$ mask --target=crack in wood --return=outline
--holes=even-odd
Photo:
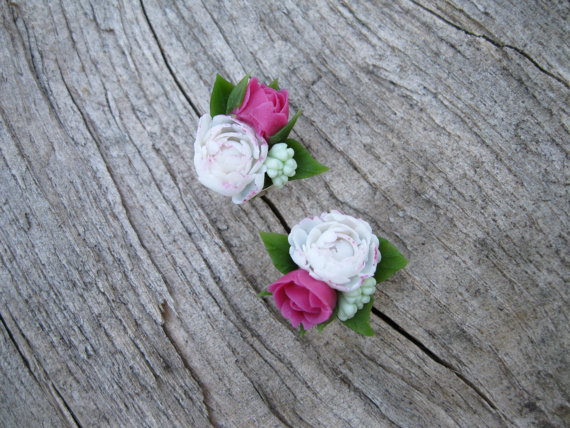
[[[278,410],[276,406],[272,404],[268,398],[263,392],[258,389],[257,385],[248,378],[250,381],[253,388],[256,392],[260,398],[267,406],[267,407],[271,412],[285,427],[290,428],[294,427],[288,423],[282,414]],[[298,414],[298,416],[302,419]]]
[[[77,427],[81,428],[82,426],[77,417],[74,413],[71,408],[58,389],[52,383],[52,388],[55,393],[58,397],[62,404],[65,408],[73,420]]]
[[[381,408],[379,404],[374,401],[362,388],[358,387],[355,383],[347,374],[343,372],[337,367],[331,365],[330,370],[335,374],[335,378],[340,382],[344,384],[350,391],[358,395],[361,399],[365,401],[372,407],[377,411],[391,423],[394,427],[403,428],[402,425],[399,424],[388,415],[386,411]],[[375,364],[377,362],[372,362]]]
[[[65,420],[70,422],[69,417],[73,420],[75,426],[81,428],[82,426],[78,418],[57,388],[52,384],[46,385],[54,396],[56,407],[62,414]],[[15,348],[23,363],[34,380],[42,387],[42,384],[32,369],[29,359],[25,355],[10,329],[5,321],[4,316],[0,313],[0,323],[4,327],[9,339]]]
[[[192,109],[197,116],[201,117],[202,115],[199,110],[193,102],[174,72],[166,56],[166,54],[161,44],[157,34],[153,26],[152,25],[143,2],[143,0],[140,0],[141,9],[144,17],[155,40],[160,53],[163,60],[168,71],[172,77],[176,85]]]
[[[264,195],[259,198],[266,204],[276,217],[287,233],[288,234],[290,233],[291,229],[287,223],[285,219],[273,202],[267,198],[268,197]]]
[[[48,85],[43,80],[34,56],[34,52],[37,51],[39,58],[40,65],[43,65],[43,58],[38,49],[34,50],[32,43],[31,35],[26,22],[23,18],[12,11],[12,18],[14,25],[18,30],[17,33],[19,36],[22,47],[27,54],[26,59],[30,73],[38,86],[40,92],[54,114],[57,121],[67,135],[68,132],[64,124],[53,101]],[[20,20],[25,30],[25,37],[18,28],[17,21]]]
[[[202,401],[207,414],[207,418],[211,425],[215,427],[220,425],[213,414],[212,397],[211,393],[210,393],[196,371],[191,366],[183,350],[181,345],[172,333],[172,329],[173,311],[165,300],[160,306],[163,320],[162,328],[166,337],[172,345],[174,349],[181,359],[184,366],[192,378],[202,391],[203,399]]]
[[[31,366],[28,359],[27,358],[24,354],[19,345],[15,339],[11,331],[8,327],[6,323],[2,314],[0,312],[0,323],[2,324],[5,329],[10,340],[15,347],[23,362],[26,367],[30,372],[35,379],[37,380],[37,379],[31,369]]]
[[[470,36],[482,39],[500,49],[510,49],[518,53],[530,62],[539,70],[543,73],[556,80],[567,88],[570,88],[570,84],[563,79],[542,67],[541,65],[528,54],[518,47],[494,40],[488,36],[481,34],[477,34],[465,29],[442,16],[436,12],[423,5],[415,0],[408,0],[412,3],[439,19],[443,22],[459,31],[460,31]]]
[[[462,374],[452,365],[438,356],[421,342],[405,330],[391,318],[377,309],[373,307],[371,312],[378,317],[395,330],[419,348],[425,355],[438,364],[450,370],[477,394],[494,410],[499,411],[496,405],[471,381]]]

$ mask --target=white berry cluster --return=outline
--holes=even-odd
[[[294,154],[294,150],[287,147],[286,143],[279,143],[272,146],[268,153],[268,156],[265,165],[267,169],[267,175],[272,179],[273,185],[277,188],[281,188],[287,183],[289,178],[294,176],[297,167],[297,163],[293,158]]]
[[[343,321],[352,318],[358,310],[362,309],[364,305],[370,301],[370,296],[374,294],[376,282],[373,276],[365,279],[361,287],[349,292],[340,292],[337,303],[339,307],[338,318]]]

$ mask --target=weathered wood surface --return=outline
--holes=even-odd
[[[3,426],[355,426],[564,426],[569,423],[568,238],[569,46],[568,2],[468,1],[286,2],[70,1],[14,1],[0,1],[0,167],[1,353],[0,417]],[[377,290],[372,324],[377,336],[363,339],[335,322],[320,335],[313,331],[301,339],[269,301],[255,298],[255,293],[277,278],[256,231],[282,232],[305,216],[331,209],[362,217],[410,258],[410,265]],[[209,93],[216,71],[236,81],[249,71],[266,81],[275,77],[289,90],[293,109],[304,108],[294,133],[331,171],[238,207],[199,186],[192,168],[193,140],[198,116],[208,111]]]

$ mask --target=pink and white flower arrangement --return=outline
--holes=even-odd
[[[285,275],[269,286],[258,296],[273,295],[276,304],[285,318],[289,319],[294,327],[300,326],[301,335],[316,324],[320,331],[335,318],[339,318],[345,325],[359,333],[368,336],[373,334],[369,321],[376,284],[387,279],[399,270],[406,266],[407,261],[395,247],[385,239],[375,236],[369,224],[363,220],[335,211],[331,211],[315,217],[306,218],[293,227],[288,235],[261,232],[261,237],[275,267]]]
[[[232,197],[233,203],[240,204],[252,198],[273,185],[278,188],[291,180],[306,178],[326,171],[329,169],[317,162],[299,142],[288,137],[300,114],[300,110],[290,121],[288,90],[278,88],[277,79],[269,85],[260,84],[257,78],[246,76],[236,86],[218,75],[213,88],[210,103],[210,113],[200,117],[194,148],[194,164],[198,179],[202,184],[220,194]]]

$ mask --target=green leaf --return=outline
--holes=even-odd
[[[337,304],[334,309],[332,313],[330,318],[328,320],[321,323],[317,325],[318,332],[321,333],[327,325],[331,323],[337,316],[339,308],[339,305]]]
[[[277,78],[271,82],[268,86],[269,87],[277,91],[279,90],[278,84],[278,80]]]
[[[213,117],[217,115],[224,114],[226,113],[226,109],[228,98],[234,87],[232,83],[226,80],[221,76],[217,73],[216,78],[212,92],[210,102],[210,115]]]
[[[287,139],[286,142],[287,146],[293,149],[295,153],[293,158],[297,163],[297,168],[294,176],[289,179],[294,180],[307,178],[328,171],[329,168],[321,164],[313,158],[307,150],[297,141],[293,139]]]
[[[267,290],[266,288],[259,293],[255,296],[260,298],[268,296],[272,296],[272,293],[268,291]]]
[[[386,280],[399,270],[403,268],[407,265],[408,261],[398,250],[396,247],[384,238],[379,238],[380,243],[379,247],[381,258],[380,262],[378,263],[374,277],[378,283]]]
[[[300,337],[302,337],[306,334],[306,330],[304,328],[302,323],[300,323],[299,326],[300,330],[299,333]]]
[[[249,81],[250,73],[248,73],[233,89],[229,95],[225,112],[226,114],[230,114],[234,109],[238,108],[242,104],[247,87]]]
[[[299,269],[298,267],[291,258],[289,254],[289,250],[290,246],[287,235],[275,233],[260,232],[261,238],[265,246],[274,265],[280,273],[286,274],[295,270]]]
[[[373,336],[374,332],[370,326],[370,314],[373,303],[373,297],[361,310],[357,311],[354,317],[342,322],[348,327],[358,333],[364,336]]]
[[[277,133],[270,137],[269,142],[270,146],[276,143],[282,142],[286,141],[287,138],[292,129],[301,113],[301,109],[300,108],[293,118],[280,130]]]

